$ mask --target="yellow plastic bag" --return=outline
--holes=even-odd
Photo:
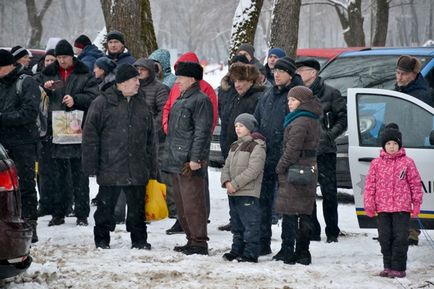
[[[146,187],[145,208],[145,215],[146,221],[156,221],[164,219],[168,217],[168,210],[166,200],[166,185],[161,183],[154,179],[150,179]]]

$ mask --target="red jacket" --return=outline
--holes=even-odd
[[[199,81],[200,88],[202,92],[209,96],[211,102],[213,107],[213,122],[212,131],[214,131],[218,118],[218,101],[217,96],[214,90],[210,84],[203,80]],[[172,88],[169,95],[168,99],[163,109],[163,116],[162,121],[164,131],[167,135],[168,131],[168,118],[170,110],[177,99],[181,93],[179,89],[179,86],[175,83]],[[180,57],[176,62],[174,66],[176,71],[176,67],[179,62],[194,62],[199,63],[199,59],[195,53],[190,51],[180,56]]]

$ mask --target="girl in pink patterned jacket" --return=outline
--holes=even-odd
[[[370,217],[374,217],[377,213],[379,240],[383,257],[384,270],[380,274],[381,277],[401,278],[406,276],[406,267],[408,244],[408,236],[410,217],[417,217],[420,212],[420,208],[423,196],[420,176],[413,160],[406,155],[405,150],[402,146],[402,136],[397,125],[394,123],[387,125],[382,135],[381,140],[383,149],[380,153],[380,156],[372,161],[365,183],[364,200],[365,213]]]

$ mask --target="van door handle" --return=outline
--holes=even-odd
[[[358,161],[363,162],[370,162],[374,160],[374,158],[370,157],[362,157],[364,158],[359,158]]]

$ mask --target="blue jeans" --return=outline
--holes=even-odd
[[[259,254],[260,228],[260,221],[261,219],[259,202],[258,198],[246,196],[229,196],[231,231],[233,234],[233,242],[231,252],[236,255],[253,258],[257,258]]]

